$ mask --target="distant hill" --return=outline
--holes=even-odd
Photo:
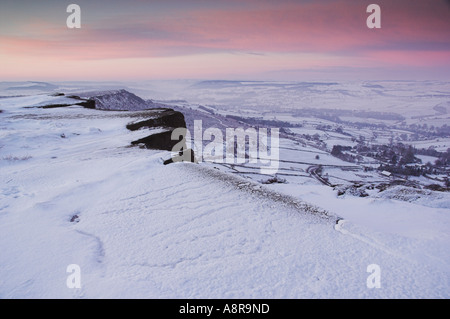
[[[134,94],[123,89],[119,90],[103,91],[95,91],[79,93],[77,95],[83,98],[95,101],[95,108],[102,110],[126,110],[131,111],[142,110],[152,108],[156,106],[150,101],[146,101]]]

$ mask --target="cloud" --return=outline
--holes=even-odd
[[[450,62],[444,57],[450,53],[450,12],[445,1],[401,0],[378,0],[382,13],[382,29],[371,30],[366,27],[366,7],[370,2],[348,0],[308,1],[291,0],[277,1],[264,0],[228,1],[193,0],[175,1],[153,1],[133,0],[126,3],[117,1],[101,2],[79,2],[82,9],[82,28],[77,30],[65,28],[64,13],[56,19],[52,16],[47,20],[42,16],[17,19],[22,23],[0,29],[0,54],[10,58],[51,59],[63,62],[153,58],[180,58],[198,55],[211,55],[238,54],[242,60],[246,56],[252,56],[262,63],[275,63],[274,56],[284,59],[295,67],[295,59],[286,59],[286,55],[309,54],[307,62],[325,66],[324,56],[346,66],[352,63],[358,63],[373,67],[408,63],[411,67],[426,65],[430,59],[447,66]]]
[[[30,39],[30,44],[37,44],[32,40],[51,41],[54,46],[45,53],[40,45],[34,49],[42,53],[67,56],[76,59],[76,52],[80,52],[78,59],[99,59],[103,53],[106,58],[114,57],[171,56],[217,51],[272,52],[330,52],[346,54],[362,52],[366,50],[389,49],[415,50],[415,49],[447,47],[450,30],[448,15],[436,10],[436,6],[423,4],[423,1],[390,1],[382,5],[382,16],[383,26],[381,30],[368,30],[365,24],[366,15],[364,2],[342,1],[284,1],[275,5],[268,1],[258,2],[244,1],[245,5],[239,6],[235,3],[226,8],[199,7],[200,1],[194,2],[198,5],[186,11],[166,9],[163,15],[146,19],[145,13],[125,13],[97,20],[93,19],[83,24],[82,30],[67,30],[59,25],[44,25],[28,24],[27,28],[34,34],[19,38]],[[97,51],[76,50],[80,47],[91,47],[96,45]],[[66,48],[72,48],[74,54],[67,55]]]

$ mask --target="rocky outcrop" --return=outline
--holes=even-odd
[[[126,127],[132,131],[149,129],[150,135],[132,142],[132,145],[144,145],[146,148],[151,149],[173,151],[175,146],[181,142],[183,142],[183,136],[179,136],[175,139],[172,139],[172,134],[175,129],[180,128],[186,129],[186,125],[184,116],[181,112],[175,111],[172,109],[156,109],[147,111],[149,118],[145,120],[141,120],[129,123]],[[164,162],[165,165],[175,162],[187,161],[190,162],[195,162],[195,156],[193,150],[187,148],[187,146],[184,142],[179,149],[180,152],[174,157]],[[154,133],[150,131],[158,128],[164,130]]]
[[[91,108],[91,109],[95,108],[95,101],[87,99],[85,99],[75,95],[71,95],[67,96],[63,93],[56,93],[52,94],[49,96],[56,97],[61,97],[61,99],[56,99],[60,103],[46,104],[33,106],[24,108],[41,108],[45,109],[60,108],[76,105],[82,106],[86,108]]]
[[[82,106],[86,108],[94,109],[95,107],[95,102],[90,100],[86,100],[84,101],[71,104],[51,104],[37,107],[40,108],[46,109],[53,108],[57,108],[66,107],[74,105],[77,105]]]
[[[72,95],[68,96],[66,97],[68,98],[74,99],[77,100],[81,101],[75,104],[78,105],[85,107],[85,108],[94,109],[96,108],[95,101],[93,100],[81,98],[80,96]]]
[[[77,93],[72,95],[65,95],[64,93],[58,92],[52,94],[49,96],[58,97],[63,97],[62,99],[63,103],[57,103],[44,105],[34,106],[40,108],[56,108],[65,107],[73,105],[77,105],[92,109],[118,111],[131,111],[146,110],[155,108],[156,104],[151,101],[146,101],[132,93],[122,89],[118,90],[106,91],[97,91]]]
[[[153,106],[151,102],[146,101],[132,93],[122,89],[118,90],[86,92],[78,94],[81,98],[86,99],[95,103],[95,108],[101,110],[131,111],[151,109]]]
[[[195,162],[194,151],[188,150],[183,136],[177,135],[176,139],[172,139],[172,135],[175,129],[180,128],[186,129],[186,122],[183,113],[164,107],[155,108],[155,106],[166,106],[149,101],[145,101],[132,93],[122,89],[113,91],[99,91],[80,93],[69,95],[59,92],[52,94],[54,104],[37,105],[33,107],[46,108],[51,108],[66,107],[74,105],[78,105],[88,108],[100,110],[117,111],[125,111],[130,112],[130,116],[135,118],[139,117],[141,119],[125,125],[129,131],[148,130],[148,136],[139,139],[131,142],[132,145],[138,145],[150,149],[173,151],[177,144],[177,153],[175,157],[165,162],[165,164],[182,161],[186,161]]]
[[[175,145],[181,141],[179,140],[172,140],[172,134],[173,130],[168,130],[163,132],[152,134],[148,136],[132,142],[131,144],[134,145],[144,144],[146,148],[151,149],[163,150],[172,151]]]
[[[127,129],[133,131],[144,128],[166,127],[175,128],[181,127],[186,129],[186,124],[184,116],[181,112],[175,111],[172,109],[160,109],[159,108],[160,112],[156,113],[154,117],[145,120],[127,124]]]

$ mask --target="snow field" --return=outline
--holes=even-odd
[[[358,198],[337,199],[330,189],[320,185],[279,184],[268,187],[215,169],[208,165],[180,163],[163,166],[162,161],[169,153],[128,147],[129,143],[141,132],[127,132],[125,125],[130,119],[122,117],[94,117],[91,109],[71,108],[54,110],[22,109],[15,106],[0,115],[0,235],[0,298],[434,298],[448,298],[450,285],[448,243],[448,210],[430,208],[384,199],[368,202]],[[335,219],[307,213],[288,203],[291,198],[303,199],[345,219],[336,226]],[[69,289],[65,283],[69,275],[66,271],[69,264],[78,264],[81,270],[81,289]],[[381,289],[369,289],[366,285],[369,264],[378,264],[381,268]],[[26,155],[30,156],[21,160],[11,160]]]

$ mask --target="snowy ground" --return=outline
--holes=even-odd
[[[132,120],[121,113],[89,110],[78,107],[55,109],[23,109],[31,100],[27,97],[0,99],[0,158],[0,298],[435,298],[450,298],[449,208],[430,207],[388,198],[337,197],[334,191],[309,178],[302,184],[280,184],[267,186],[214,168],[212,164],[195,164],[181,163],[164,166],[162,161],[169,153],[128,147],[129,143],[143,132],[128,132],[124,126]],[[66,267],[76,263],[81,269],[81,289],[68,289]],[[375,263],[381,267],[381,289],[369,289],[366,284],[368,276],[367,267]]]

